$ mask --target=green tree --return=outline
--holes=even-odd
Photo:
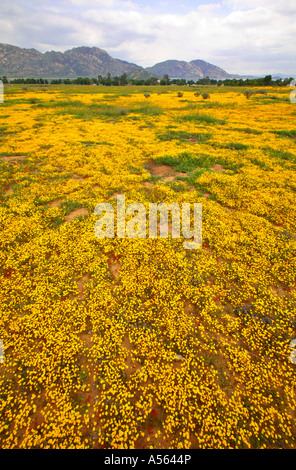
[[[285,78],[283,82],[283,85],[286,86],[290,84],[290,83],[293,79],[293,77],[289,77],[291,78]]]
[[[150,80],[150,84],[153,85],[157,85],[158,84],[158,80],[157,77],[151,77]]]
[[[268,75],[264,77],[263,82],[265,86],[271,86],[272,82],[272,76],[270,75]]]
[[[124,73],[119,77],[119,83],[122,87],[123,86],[127,85],[128,81],[127,79],[127,75],[128,74]]]
[[[162,81],[163,81],[165,85],[169,85],[170,83],[170,79],[168,75],[169,74],[165,74],[163,77]]]
[[[107,86],[111,86],[112,84],[111,74],[109,73],[108,72],[107,77],[105,80],[105,85]]]
[[[120,82],[120,80],[118,76],[115,76],[112,81],[112,85],[115,86],[119,86]]]

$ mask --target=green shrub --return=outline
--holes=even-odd
[[[224,124],[227,122],[224,120],[218,119],[206,114],[201,114],[197,113],[195,114],[188,114],[184,116],[178,117],[177,120],[181,121],[196,122],[200,122],[206,124]]]
[[[254,93],[254,92],[250,90],[245,90],[243,93],[246,97],[248,100]]]
[[[296,137],[296,130],[283,130],[279,131],[272,131],[276,134],[282,137],[289,137],[293,139]]]
[[[184,131],[177,131],[169,130],[163,133],[159,133],[157,136],[159,140],[164,141],[178,140],[181,141],[186,140],[190,141],[192,138],[193,142],[195,140],[201,143],[205,142],[211,138],[213,134],[207,133],[191,133]]]
[[[222,147],[224,148],[232,150],[246,150],[248,149],[248,145],[242,143],[236,142],[231,142]]]

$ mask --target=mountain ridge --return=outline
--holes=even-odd
[[[175,79],[198,80],[207,77],[211,79],[222,79],[233,78],[237,76],[229,74],[224,70],[217,66],[200,59],[196,59],[189,62],[177,60],[168,60],[158,63],[151,67],[146,68],[149,72],[159,77],[167,74],[170,78]]]
[[[6,76],[9,78],[29,78],[33,77],[44,78],[69,78],[86,77],[93,78],[99,75],[106,76],[109,72],[112,77],[121,75],[125,73],[131,78],[138,79],[143,79],[151,77],[161,78],[166,74],[172,79],[183,79],[196,81],[200,79],[208,77],[211,79],[222,80],[236,78],[255,78],[247,75],[236,75],[230,74],[221,68],[215,65],[200,59],[196,59],[189,62],[180,60],[167,60],[145,68],[133,63],[119,59],[114,58],[106,51],[97,47],[79,46],[68,50],[64,52],[56,51],[47,51],[43,53],[33,48],[23,48],[10,44],[0,43],[0,76]]]
[[[135,64],[124,61],[120,59],[115,59],[102,49],[95,47],[80,46],[64,52],[48,51],[42,53],[34,49],[26,49],[8,44],[4,44],[0,43],[0,75],[13,76],[17,77],[32,76],[56,78],[64,77],[69,78],[75,78],[79,76],[84,76],[95,77],[109,73],[113,76],[131,72],[134,70],[143,68]]]

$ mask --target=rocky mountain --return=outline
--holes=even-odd
[[[96,77],[99,75],[105,76],[109,73],[113,76],[119,76],[125,73],[131,78],[142,79],[147,79],[155,76],[161,78],[166,74],[172,79],[177,78],[195,81],[208,76],[213,79],[218,79],[236,78],[240,76],[236,75],[231,75],[219,67],[202,60],[193,60],[190,62],[175,60],[169,60],[158,63],[151,67],[144,68],[132,63],[111,57],[106,51],[96,47],[78,47],[62,52],[50,51],[42,53],[35,49],[25,49],[12,45],[0,43],[0,76],[4,75],[10,78],[19,77],[54,78]]]
[[[153,78],[153,77],[156,78],[155,75],[154,75],[146,70],[147,69],[141,68],[140,67],[127,74],[127,75],[129,79],[146,80]]]
[[[219,67],[209,63],[202,60],[197,59],[190,62],[191,65],[198,68],[202,73],[204,78],[208,76],[212,79],[222,80],[225,79],[234,77],[226,72],[226,71]]]
[[[160,78],[164,76],[164,75],[168,75],[171,79],[178,78],[184,78],[189,80],[191,79],[195,81],[203,77],[202,72],[198,68],[193,66],[189,63],[184,61],[168,60],[163,62],[155,64],[154,66],[146,68],[146,70]]]
[[[125,73],[129,73],[137,69],[143,69],[135,64],[112,58],[107,52],[96,47],[76,47],[63,53],[53,51],[42,53],[34,49],[24,49],[16,46],[5,44],[0,44],[0,75],[5,75],[9,77],[44,77],[48,78],[63,77],[75,78],[79,76],[86,77],[96,77],[99,75],[105,76],[109,73],[113,76],[119,76]]]
[[[151,67],[146,68],[146,70],[155,75],[159,77],[163,77],[166,73],[172,79],[180,79],[193,80],[195,81],[208,76],[212,79],[223,79],[232,78],[233,76],[229,74],[221,68],[209,63],[202,60],[194,60],[190,62],[174,60],[168,60],[163,62],[158,63]]]

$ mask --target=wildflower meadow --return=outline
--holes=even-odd
[[[296,337],[296,104],[290,100],[291,87],[271,87],[248,94],[240,87],[194,86],[113,87],[61,85],[36,86],[6,85],[0,109],[0,257],[0,338],[2,347],[0,366],[0,448],[51,449],[231,449],[296,448],[296,359],[291,344]],[[170,216],[167,237],[96,237],[94,228],[99,218],[94,209],[101,203],[109,203],[116,211],[117,195],[125,195],[125,204],[140,203],[148,210],[151,203],[202,204],[202,245],[196,249],[184,249],[184,236],[173,238]]]

